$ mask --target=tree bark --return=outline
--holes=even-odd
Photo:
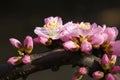
[[[91,76],[92,72],[96,71],[97,70],[102,70],[100,63],[101,59],[93,55],[89,54],[81,54],[81,52],[72,52],[66,51],[63,49],[56,49],[54,50],[38,54],[32,54],[31,56],[32,62],[29,64],[21,64],[14,66],[10,64],[7,63],[5,64],[0,65],[0,80],[15,80],[22,77],[25,78],[30,74],[35,72],[48,69],[52,69],[52,71],[56,71],[60,69],[58,68],[63,65],[72,65],[73,67],[80,66],[84,66],[88,68],[89,75]],[[116,74],[118,75],[115,75],[116,80],[119,80],[120,76],[120,75]]]

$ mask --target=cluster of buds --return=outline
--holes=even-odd
[[[16,65],[21,63],[22,61],[25,65],[26,64],[31,62],[30,53],[32,52],[33,46],[33,40],[31,36],[26,36],[26,37],[24,41],[24,45],[22,45],[22,43],[18,40],[14,38],[11,38],[9,39],[11,44],[12,44],[12,46],[16,48],[18,53],[19,53],[19,56],[14,56],[8,59],[8,63],[13,64],[11,65]]]
[[[120,40],[116,40],[116,39],[118,35],[118,29],[115,27],[108,27],[105,25],[100,26],[95,23],[91,24],[88,22],[79,22],[75,23],[72,21],[70,21],[64,24],[63,23],[62,19],[59,17],[49,17],[44,19],[45,24],[41,27],[37,27],[34,29],[34,33],[37,34],[37,37],[33,39],[29,36],[26,37],[24,41],[24,45],[20,44],[22,43],[16,39],[12,38],[10,38],[10,41],[13,46],[17,49],[20,56],[15,57],[11,57],[8,61],[10,63],[14,65],[18,63],[22,62],[26,64],[31,62],[30,55],[29,55],[32,51],[33,47],[33,43],[36,44],[41,44],[46,46],[50,46],[55,43],[53,42],[56,41],[61,41],[61,44],[55,46],[59,46],[63,48],[67,51],[76,52],[83,54],[90,54],[95,55],[93,54],[94,50],[101,50],[102,53],[95,53],[100,55],[102,55],[98,57],[101,58],[101,65],[103,69],[103,70],[100,71],[100,70],[93,72],[92,76],[96,79],[101,79],[105,78],[105,80],[115,80],[113,75],[119,72],[120,72],[120,67],[115,65],[117,57],[118,56],[120,56],[120,50],[119,48],[120,44]],[[87,69],[84,67],[80,67],[78,72],[77,73],[73,78],[73,80],[81,80],[83,75],[87,74]]]
[[[61,40],[62,42],[63,47],[65,50],[74,51],[80,51],[84,53],[90,53],[93,49],[94,48],[102,48],[105,53],[113,54],[119,56],[120,54],[119,55],[120,50],[118,49],[120,44],[120,41],[115,41],[116,38],[118,34],[118,31],[116,27],[106,27],[106,25],[101,26],[96,24],[96,23],[91,24],[87,22],[74,23],[71,21],[64,24],[63,23],[61,18],[59,17],[49,17],[44,19],[45,23],[43,27],[36,27],[34,31],[38,36],[39,37],[34,38],[34,43],[39,44],[47,45],[51,45],[55,40]]]

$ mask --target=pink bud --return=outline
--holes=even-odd
[[[28,49],[32,49],[33,47],[33,40],[31,36],[26,36],[25,40],[24,41],[24,46]]]
[[[72,41],[68,41],[64,43],[63,44],[64,49],[72,51],[77,51],[79,49],[79,45]]]
[[[25,55],[22,59],[22,62],[25,64],[31,63],[31,59],[29,55]]]
[[[104,73],[100,71],[97,71],[92,74],[93,78],[98,79],[100,79],[104,77]]]
[[[92,46],[91,43],[86,40],[84,40],[81,44],[81,51],[86,53],[92,50]]]
[[[10,58],[9,58],[7,62],[13,65],[16,65],[18,63],[16,62],[20,62],[18,61],[22,58],[20,57],[15,56]]]
[[[109,64],[109,59],[107,54],[104,54],[102,58],[101,63],[104,65]]]
[[[9,40],[13,47],[18,48],[20,48],[22,44],[21,43],[20,41],[14,38],[10,38]]]
[[[78,77],[74,75],[72,78],[72,80],[79,80],[76,78]]]
[[[109,65],[113,65],[111,66],[115,65],[117,57],[116,55],[111,55],[109,63],[111,64]]]
[[[106,80],[115,80],[114,76],[110,73],[108,74],[107,75],[105,79]]]
[[[49,38],[47,37],[38,36],[38,37],[34,39],[34,43],[38,44],[42,44],[46,45],[47,41],[48,43]]]
[[[120,72],[120,66],[114,66],[112,69],[112,73],[116,73]]]
[[[84,67],[80,67],[78,71],[81,75],[86,75],[87,73],[87,69]]]

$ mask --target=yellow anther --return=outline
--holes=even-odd
[[[79,28],[87,30],[91,28],[89,27],[91,27],[89,23],[84,23],[82,22],[79,24],[78,25]]]

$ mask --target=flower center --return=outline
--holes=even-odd
[[[50,30],[56,29],[56,28],[58,25],[58,21],[55,19],[51,21],[44,25],[45,28],[52,29]]]
[[[90,29],[90,24],[89,23],[85,23],[81,22],[82,23],[78,24],[78,27],[82,29],[86,30]]]

